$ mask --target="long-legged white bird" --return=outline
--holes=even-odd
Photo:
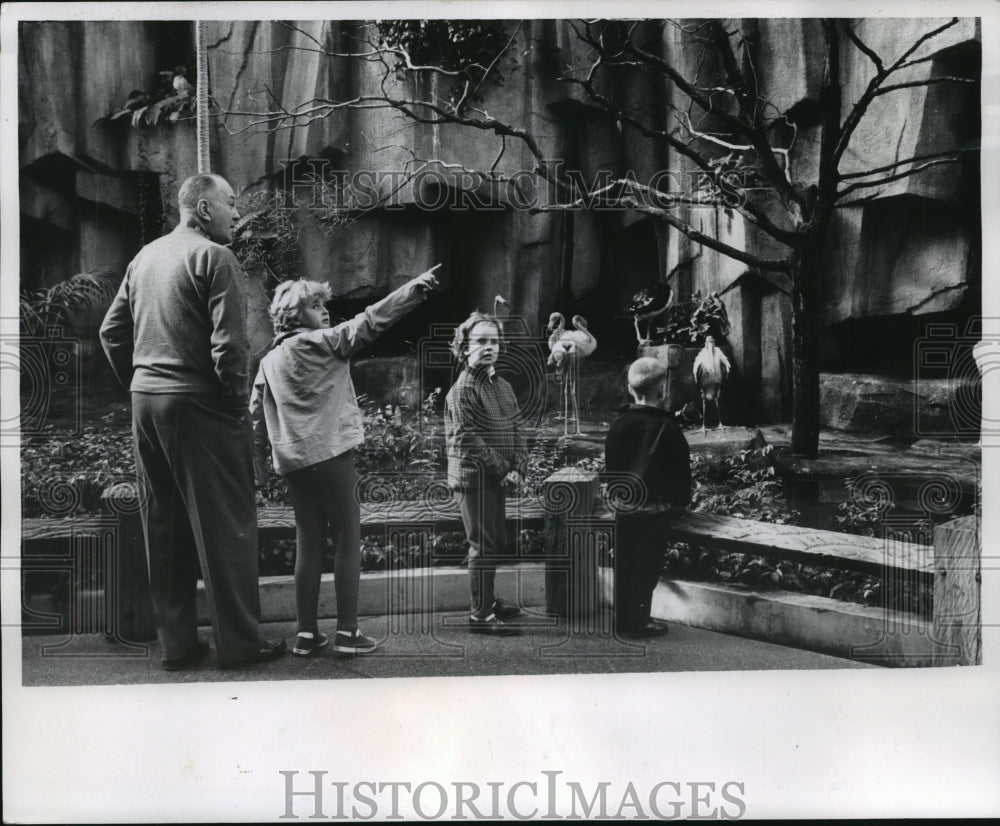
[[[557,381],[561,381],[563,386],[563,405],[564,435],[569,435],[569,421],[571,408],[575,425],[576,435],[581,434],[578,397],[578,378],[580,365],[583,359],[589,356],[596,350],[597,340],[589,331],[587,321],[580,315],[573,316],[572,321],[574,329],[569,331],[565,330],[565,320],[561,313],[554,312],[550,315],[548,327],[550,355],[547,364],[555,368]]]
[[[721,420],[721,410],[719,406],[719,399],[721,395],[721,388],[731,369],[730,362],[723,352],[715,346],[714,336],[707,336],[704,347],[696,357],[693,368],[694,376],[702,398],[702,423],[701,432],[706,433],[705,421],[706,401],[715,401],[719,420],[716,430],[725,428]]]

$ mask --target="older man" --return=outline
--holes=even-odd
[[[100,331],[103,347],[119,380],[132,392],[134,446],[154,616],[165,669],[178,670],[195,664],[207,655],[210,646],[197,637],[195,597],[199,569],[203,576],[220,667],[230,668],[273,659],[286,652],[285,642],[269,643],[259,637],[258,549],[250,431],[247,417],[249,352],[244,277],[236,256],[226,248],[238,218],[232,187],[220,176],[200,174],[184,180],[178,195],[181,222],[171,233],[145,246],[132,261]]]

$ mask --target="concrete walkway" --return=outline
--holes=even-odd
[[[570,634],[565,624],[544,616],[537,609],[528,611],[516,624],[524,626],[520,637],[490,638],[467,632],[465,612],[445,612],[397,617],[363,617],[361,629],[383,643],[376,652],[361,656],[335,654],[329,646],[306,658],[288,654],[273,662],[231,671],[218,670],[213,651],[199,667],[179,672],[164,672],[160,666],[159,645],[135,646],[112,643],[99,634],[72,636],[27,636],[23,638],[22,679],[24,686],[50,686],[384,678],[405,677],[478,676],[744,670],[863,668],[871,666],[821,654],[672,623],[668,636],[639,642],[619,640],[604,634]],[[295,630],[294,622],[265,623],[261,631],[267,639],[283,638],[291,645]],[[332,634],[334,622],[321,623],[322,631]],[[207,627],[202,636],[211,639]]]

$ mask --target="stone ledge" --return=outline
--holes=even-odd
[[[930,666],[934,646],[930,636],[930,623],[913,615],[824,598],[781,591],[762,592],[701,582],[662,579],[654,593],[653,616],[664,621],[810,650],[847,659],[888,666]],[[394,571],[391,579],[386,572],[362,574],[358,614],[362,616],[415,613],[426,610],[463,612],[469,608],[468,574],[466,569],[443,568]],[[497,572],[497,590],[504,598],[524,606],[544,606],[544,563],[525,563],[515,566],[502,566]],[[261,578],[262,621],[294,620],[294,581],[292,576]],[[326,621],[336,617],[333,574],[323,575],[319,616]],[[199,582],[198,607],[200,624],[209,624],[203,586]],[[605,568],[601,572],[605,606],[610,605],[612,579]]]

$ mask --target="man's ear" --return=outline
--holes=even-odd
[[[197,202],[196,213],[205,220],[209,220],[211,216],[207,199],[201,199]]]

